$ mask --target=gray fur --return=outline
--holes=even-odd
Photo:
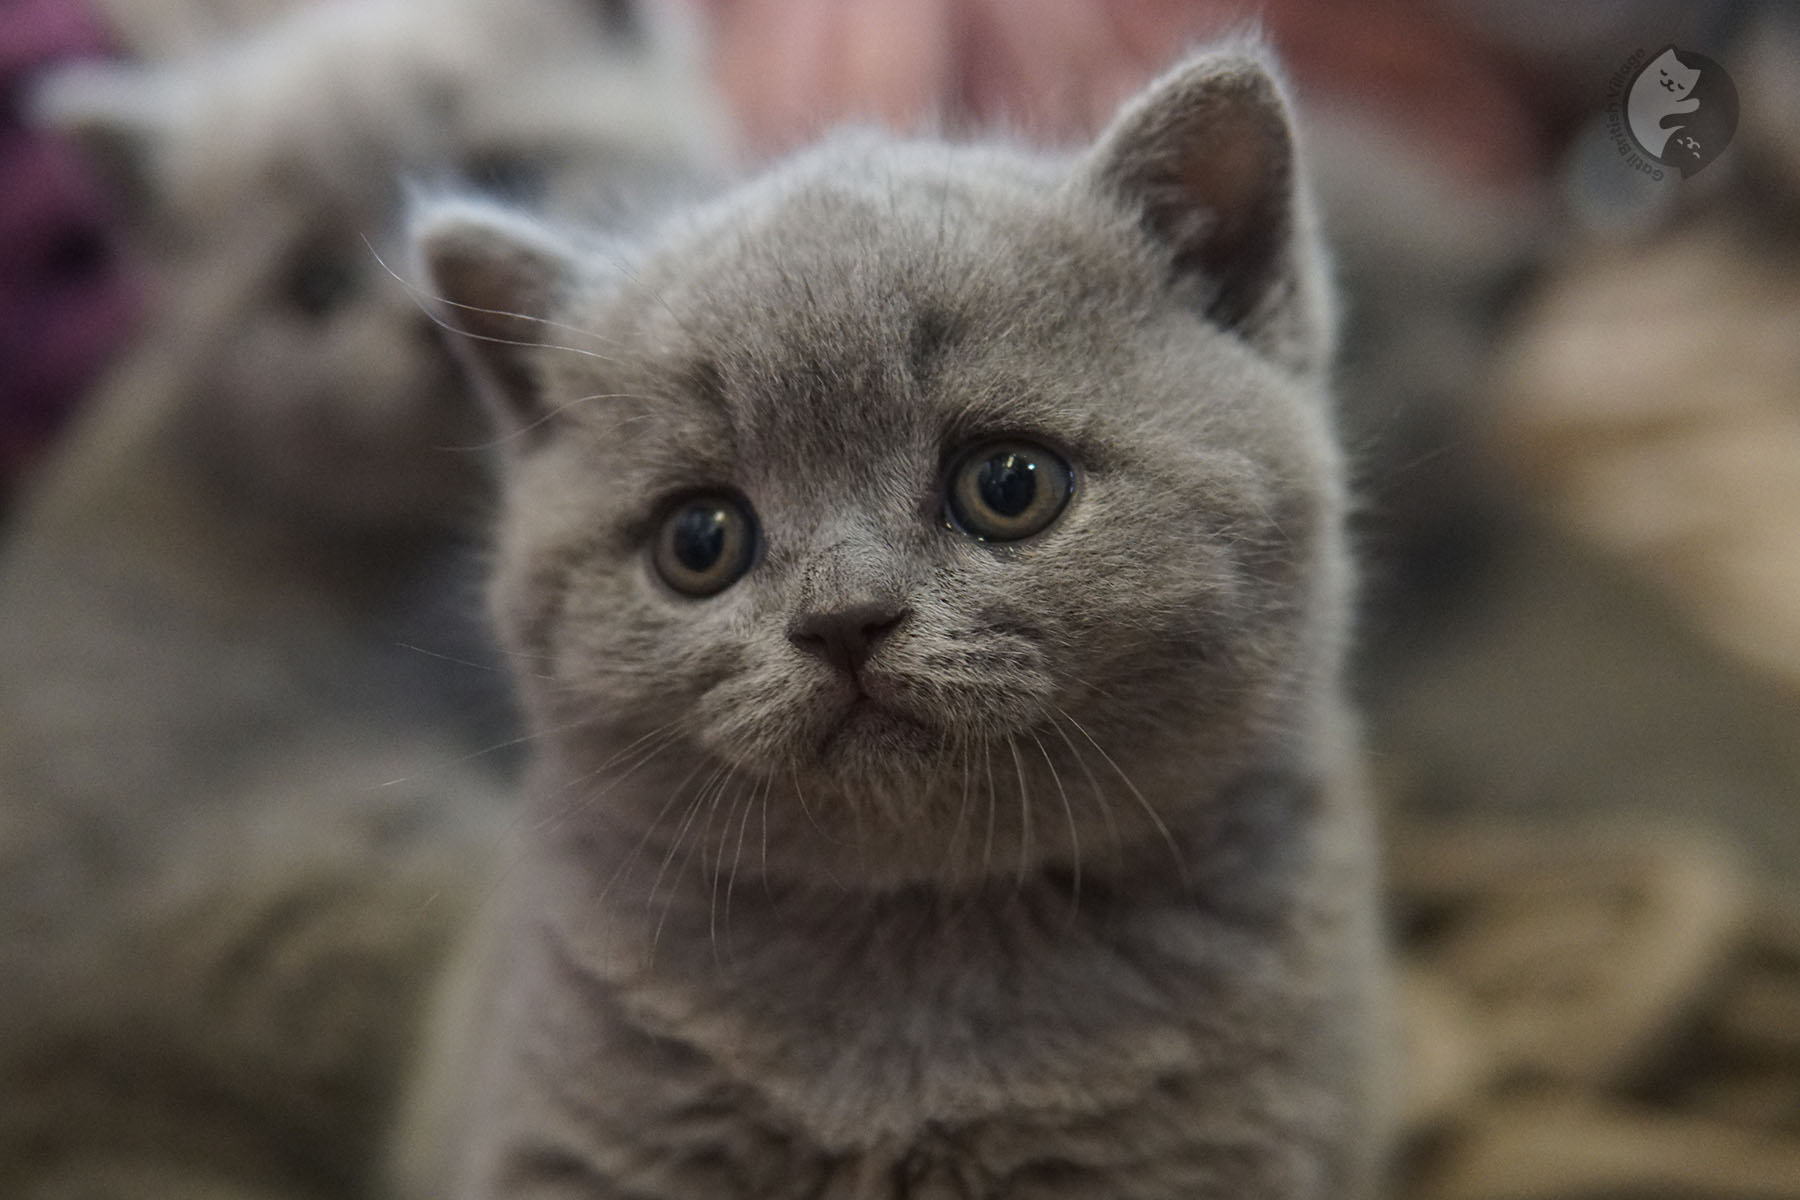
[[[1260,49],[1235,45],[1186,61],[1127,107],[1094,149],[1072,161],[846,134],[667,224],[642,248],[599,248],[476,203],[427,210],[415,235],[447,316],[476,319],[466,351],[509,435],[493,608],[537,732],[530,855],[459,980],[404,1161],[413,1195],[498,1198],[1346,1197],[1365,1189],[1381,1123],[1372,1076],[1377,980],[1369,835],[1340,679],[1350,582],[1324,376],[1332,336],[1324,272],[1278,84]],[[1059,447],[1080,475],[1061,522],[1014,546],[985,546],[946,525],[941,477],[958,447],[1002,433]],[[644,548],[668,499],[695,488],[731,488],[755,506],[765,544],[747,576],[710,600],[681,599],[655,580]],[[874,709],[848,713],[858,687],[788,640],[793,619],[872,603],[906,614],[859,674]]]

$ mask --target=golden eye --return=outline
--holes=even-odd
[[[961,530],[982,541],[1005,542],[1027,538],[1050,526],[1065,508],[1073,489],[1073,472],[1062,458],[1046,448],[1026,442],[1009,440],[985,443],[960,456],[952,470],[948,490],[950,513]]]
[[[752,564],[756,545],[755,523],[747,505],[728,496],[704,495],[684,500],[669,513],[657,534],[652,557],[657,572],[668,585],[684,595],[701,598],[721,592],[742,577]]]

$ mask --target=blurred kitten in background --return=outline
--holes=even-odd
[[[128,205],[154,277],[160,316],[145,341],[194,345],[186,398],[190,435],[213,469],[269,501],[354,523],[407,524],[454,515],[476,466],[476,455],[443,451],[468,444],[475,429],[438,400],[448,382],[435,329],[413,296],[383,269],[405,178],[452,180],[530,197],[573,171],[586,183],[603,174],[612,193],[626,195],[669,156],[704,158],[716,150],[718,124],[706,101],[697,61],[665,9],[576,0],[343,0],[300,8],[249,39],[168,64],[76,67],[52,79],[40,98],[43,116],[100,152]]]
[[[513,719],[477,634],[461,523],[484,507],[483,436],[463,420],[438,329],[382,261],[397,232],[404,180],[482,189],[629,223],[634,190],[710,174],[722,137],[689,31],[659,6],[567,0],[370,0],[305,6],[241,40],[155,65],[81,66],[46,82],[38,111],[100,152],[124,199],[151,278],[150,320],[26,494],[0,559],[0,913],[0,1173],[19,1196],[270,1195],[256,1180],[279,1176],[336,1195],[354,1192],[408,1037],[404,1013],[511,816],[491,745],[509,737]]]

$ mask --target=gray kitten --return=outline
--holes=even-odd
[[[1365,1190],[1382,1126],[1374,1083],[1377,962],[1370,836],[1340,676],[1350,589],[1338,455],[1327,418],[1330,300],[1280,85],[1259,48],[1233,45],[1186,61],[1128,105],[1092,149],[1072,160],[845,135],[666,225],[647,247],[581,244],[491,206],[442,204],[417,222],[417,251],[509,433],[494,609],[536,732],[533,843],[442,1027],[407,1161],[414,1195],[464,1197],[1348,1197]]]

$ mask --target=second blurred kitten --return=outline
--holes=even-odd
[[[63,73],[39,97],[44,117],[101,151],[126,201],[153,275],[155,320],[146,340],[191,345],[182,403],[191,441],[212,469],[262,500],[335,521],[392,525],[440,519],[470,484],[475,455],[449,452],[481,427],[440,401],[450,381],[433,327],[412,295],[384,270],[405,178],[457,180],[518,195],[600,180],[612,197],[629,196],[646,177],[717,156],[719,130],[687,31],[666,8],[588,0],[340,0],[301,8],[251,37],[184,60],[152,66],[95,66]]]
[[[481,435],[464,428],[435,327],[379,260],[398,220],[402,178],[468,182],[630,220],[624,198],[640,183],[704,172],[718,145],[709,99],[682,33],[651,8],[554,0],[373,0],[308,7],[246,41],[161,67],[93,67],[55,80],[40,97],[44,114],[103,150],[125,192],[153,282],[152,319],[19,510],[0,559],[0,1023],[0,1173],[21,1195],[168,1196],[354,1191],[393,1084],[414,997],[510,815],[492,757],[474,752],[511,732],[498,675],[445,660],[484,657],[460,576],[459,518],[482,507]]]

